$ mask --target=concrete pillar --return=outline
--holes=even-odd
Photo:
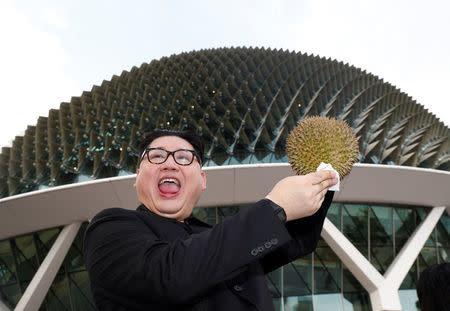
[[[370,296],[373,311],[401,311],[402,309],[398,292],[400,286],[431,233],[447,207],[434,207],[423,221],[418,226],[389,267],[384,276],[379,273],[371,264],[332,223],[327,218],[325,221],[322,236],[327,243],[361,284],[368,292]]]
[[[434,207],[416,229],[400,251],[389,267],[384,276],[389,283],[389,284],[393,284],[393,287],[398,289],[403,281],[414,262],[437,224],[440,218],[445,211],[446,207]]]
[[[0,299],[0,311],[10,311],[10,310]]]

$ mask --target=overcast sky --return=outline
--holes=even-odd
[[[79,0],[27,0],[0,0],[0,146],[9,146],[16,135],[22,135],[27,125],[35,125],[39,116],[47,116],[50,108],[59,108],[60,102],[68,102],[72,96],[79,96],[101,82],[143,63],[182,52],[208,48],[237,46],[274,48],[317,55],[345,62],[370,72],[399,88],[440,118],[446,125],[450,126],[450,100],[448,94],[450,87],[450,17],[450,1],[441,0],[415,1],[392,0],[362,1],[351,0],[269,1],[261,0],[195,1]]]

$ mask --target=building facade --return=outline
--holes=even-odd
[[[194,214],[210,223],[218,223],[263,196],[276,179],[291,174],[285,153],[285,139],[290,130],[306,116],[323,115],[345,120],[355,131],[359,141],[359,162],[344,183],[329,212],[318,248],[313,254],[289,264],[266,276],[276,310],[415,310],[415,285],[419,272],[432,264],[449,261],[450,249],[450,194],[450,129],[403,92],[375,76],[341,62],[288,51],[245,48],[223,48],[174,55],[136,67],[113,78],[50,111],[48,117],[40,117],[36,125],[28,126],[23,137],[16,137],[11,147],[2,148],[0,159],[0,310],[95,310],[89,288],[89,282],[82,258],[82,236],[88,220],[103,207],[118,206],[135,209],[137,203],[132,186],[138,155],[137,145],[142,134],[155,128],[190,129],[202,135],[206,144],[206,169],[209,187]]]

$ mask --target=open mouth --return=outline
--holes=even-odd
[[[173,195],[177,194],[180,190],[181,186],[180,187],[180,182],[175,178],[163,178],[159,181],[158,185],[159,191],[164,195]]]

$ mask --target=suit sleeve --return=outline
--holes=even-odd
[[[291,237],[287,229],[274,214],[273,209],[267,200],[262,200],[209,230],[185,238],[169,242],[158,238],[151,230],[135,213],[120,209],[105,210],[95,217],[86,231],[84,249],[86,264],[92,283],[116,294],[134,296],[145,296],[152,301],[159,302],[188,303],[201,296],[218,284],[235,276],[244,271],[247,264],[260,259],[289,241]]]
[[[314,251],[320,238],[320,236],[325,218],[332,201],[334,195],[334,191],[328,191],[320,208],[316,213],[311,216],[287,222],[286,227],[292,239],[287,243],[280,247],[275,251],[262,258],[261,262],[264,272],[268,273],[292,261],[308,254]]]

